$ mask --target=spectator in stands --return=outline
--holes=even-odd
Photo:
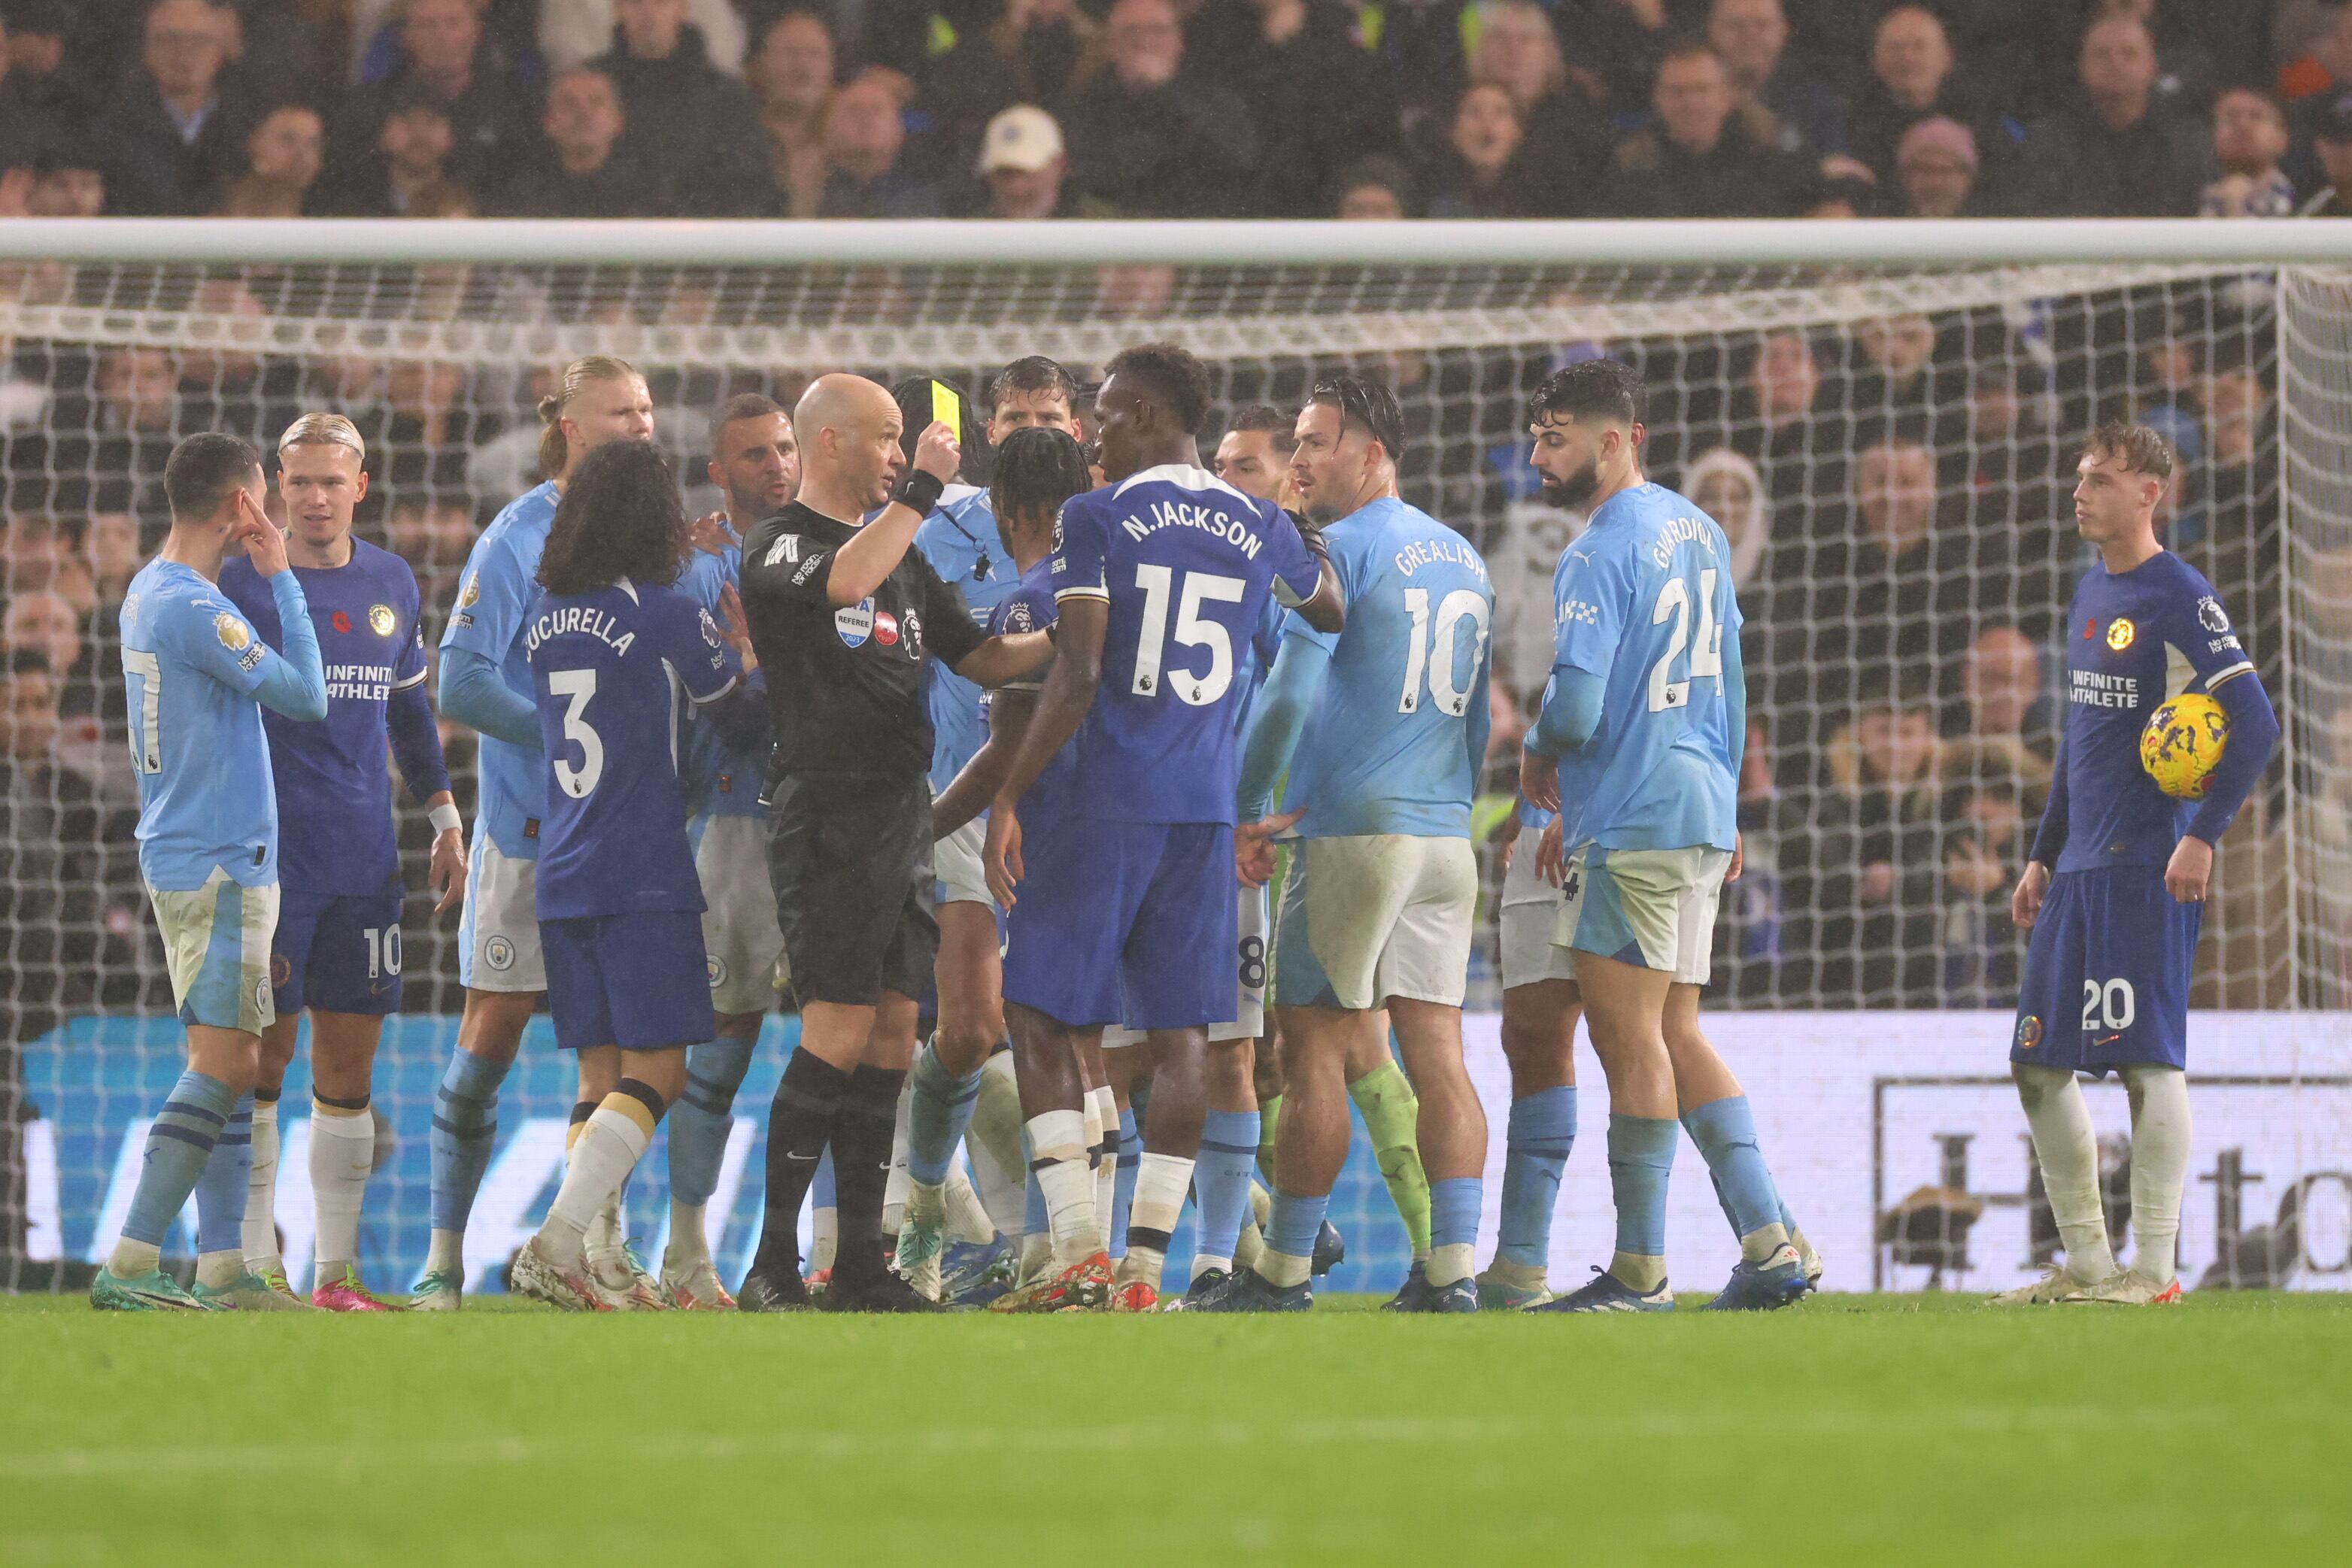
[[[87,139],[64,130],[52,133],[32,162],[33,179],[27,194],[26,214],[32,216],[95,217],[106,212],[106,187],[101,158]]]
[[[2011,892],[2021,873],[2049,788],[2049,766],[2011,739],[1945,744],[1938,751],[1940,883],[1935,942],[1939,959],[1934,997],[1906,997],[1948,1008],[1996,1008],[2007,1005],[2016,995],[2024,944],[2011,917]]]
[[[401,492],[392,503],[385,528],[388,547],[408,562],[418,577],[421,598],[429,616],[442,613],[452,601],[462,568],[478,534],[470,498],[457,491]]]
[[[1958,389],[1938,385],[1934,361],[1938,340],[1936,326],[1927,315],[1912,312],[1864,319],[1854,329],[1856,356],[1846,403],[1859,415],[1888,423],[1900,421],[1925,428],[1949,406],[1946,394]]]
[[[747,64],[746,81],[759,107],[782,216],[815,217],[823,202],[828,167],[824,141],[827,110],[835,84],[836,52],[831,23],[816,11],[797,7],[782,12],[761,37],[759,47]]]
[[[1737,101],[1722,59],[1705,42],[1687,42],[1670,47],[1660,65],[1652,99],[1657,124],[1621,141],[1598,194],[1597,210],[1612,215],[1643,217],[1791,216],[1798,209],[1810,170],[1774,146],[1759,144],[1733,115]]]
[[[898,98],[882,73],[871,73],[842,86],[832,94],[828,109],[824,143],[830,167],[820,217],[886,218],[935,217],[944,215],[944,197],[936,181],[907,166],[905,126]]]
[[[1524,128],[1514,100],[1498,83],[1475,83],[1464,92],[1453,116],[1449,141],[1427,175],[1431,192],[1426,213],[1433,218],[1528,216],[1534,204],[1525,155]]]
[[[0,615],[0,654],[11,658],[27,653],[40,655],[48,670],[58,674],[60,687],[87,684],[87,653],[79,618],[68,599],[52,587],[12,592],[4,615]],[[67,692],[59,711],[78,714],[95,710],[95,691]]]
[[[1788,53],[1790,28],[1781,0],[1714,0],[1708,15],[1707,39],[1727,64],[1744,110],[1754,105],[1772,116],[1776,144],[1785,152],[1816,159],[1848,151],[1844,102],[1834,88],[1804,59]]]
[[[78,135],[91,117],[95,98],[84,75],[68,57],[67,42],[77,16],[72,0],[14,0],[6,8],[5,93],[42,130],[44,141],[63,133]]]
[[[618,150],[625,121],[618,90],[603,70],[583,65],[563,72],[550,85],[542,124],[545,152],[505,190],[503,210],[519,215],[603,217],[661,216],[667,212],[664,180],[647,172]]]
[[[975,155],[985,125],[1003,110],[1020,103],[1057,105],[1100,70],[1102,63],[1098,24],[1073,0],[1020,0],[1002,5],[986,27],[959,26],[956,45],[932,63],[925,79],[924,99],[938,119],[941,140],[954,156]]]
[[[1843,642],[1854,665],[1866,672],[1897,665],[1918,672],[1954,654],[1969,637],[1971,593],[1980,586],[1972,575],[1972,541],[1958,528],[1939,528],[1935,468],[1927,448],[1916,434],[1899,434],[1883,437],[1862,450],[1854,470],[1859,528],[1845,555],[1843,626],[1822,625],[1824,599],[1814,600],[1816,647]]]
[[[2109,15],[2092,23],[2084,34],[2077,62],[2083,99],[2036,120],[2028,140],[2034,210],[2053,215],[2149,216],[2193,214],[2212,172],[2211,136],[2155,95],[2158,62],[2147,26],[2128,16]]]
[[[394,90],[378,134],[375,153],[362,176],[341,193],[353,215],[434,216],[473,206],[474,197],[449,172],[456,148],[455,132],[446,107],[433,94],[412,83]]]
[[[341,208],[364,203],[370,187],[369,166],[378,154],[383,123],[395,107],[422,95],[443,106],[455,142],[446,168],[450,177],[476,195],[504,190],[532,162],[541,149],[541,99],[536,86],[485,37],[481,16],[472,0],[409,0],[399,31],[406,62],[381,85],[362,89],[336,134],[329,180],[331,199]]]
[[[2352,216],[2352,91],[2336,96],[2314,123],[2313,150],[2322,186],[2300,211],[2304,216]]]
[[[303,215],[310,193],[321,170],[325,128],[318,111],[305,104],[289,103],[270,110],[247,137],[247,170],[225,189],[216,209],[218,215],[236,217],[294,217]]]
[[[1397,159],[1380,154],[1355,162],[1342,169],[1335,183],[1334,216],[1349,220],[1399,220],[1417,215],[1414,183],[1410,171]]]
[[[1731,545],[1730,569],[1733,586],[1743,593],[1761,588],[1760,575],[1771,530],[1771,505],[1756,463],[1729,446],[1717,446],[1699,455],[1684,469],[1677,487],[1719,524]]]
[[[1117,0],[1105,19],[1104,42],[1109,69],[1069,99],[1059,115],[1069,144],[1072,185],[1079,194],[1097,198],[1125,214],[1141,216],[1203,216],[1229,209],[1234,193],[1252,187],[1261,142],[1249,108],[1227,90],[1185,67],[1183,37],[1171,0]]]
[[[1402,107],[1402,122],[1409,146],[1418,147],[1442,134],[1444,119],[1469,78],[1465,56],[1465,16],[1469,0],[1407,0],[1402,4],[1382,6],[1376,41],[1372,45]]]
[[[2016,626],[2004,624],[1989,627],[1970,643],[1961,660],[1960,702],[1953,725],[1958,733],[1979,741],[2010,740],[2047,762],[2054,756],[2056,707],[2044,684],[2042,659],[2038,645]]]
[[[2203,216],[2293,216],[2297,205],[2295,190],[2280,165],[2290,143],[2284,111],[2269,91],[2251,87],[2235,87],[2220,93],[2213,105],[2213,156],[2221,176],[2205,187],[2199,206]]]
[[[209,212],[222,185],[242,167],[244,136],[253,119],[251,103],[226,69],[236,24],[232,13],[205,0],[157,0],[145,16],[141,65],[125,78],[92,121],[92,136],[103,166],[110,214],[183,215]]]
[[[1034,105],[1018,104],[1003,110],[990,120],[982,138],[978,170],[986,188],[985,216],[1002,219],[1042,219],[1057,217],[1107,215],[1082,201],[1069,202],[1065,195],[1067,162],[1061,130],[1051,115]]]
[[[2352,3],[2336,5],[2326,27],[2315,38],[2311,53],[2283,67],[2279,73],[2279,93],[2288,105],[2291,148],[2285,169],[2299,189],[2315,187],[2320,180],[2315,143],[2321,121],[2328,117],[2336,99],[2352,92]]]
[[[58,584],[60,564],[54,520],[46,515],[29,512],[11,512],[0,517],[0,594],[12,595],[51,589]]]
[[[1610,128],[1591,97],[1570,77],[1550,19],[1534,0],[1496,0],[1481,7],[1482,24],[1470,66],[1471,80],[1498,84],[1510,95],[1523,134],[1522,165],[1530,215],[1559,216],[1586,212],[1591,207],[1595,186],[1608,165],[1612,152]]]
[[[1401,112],[1385,71],[1355,37],[1355,11],[1340,0],[1213,0],[1192,15],[1185,48],[1205,76],[1220,83],[1250,107],[1262,140],[1251,214],[1278,217],[1323,216],[1331,172],[1349,159],[1398,147]],[[1537,21],[1549,38],[1549,27],[1538,11]]]
[[[1869,74],[1856,92],[1848,115],[1850,152],[1873,171],[1882,189],[1894,189],[1899,176],[1895,159],[1904,134],[1917,121],[1940,115],[1957,120],[1978,133],[1986,130],[1988,117],[1974,89],[1956,72],[1957,59],[1943,24],[1933,12],[1918,5],[1902,5],[1888,11],[1876,26],[1869,56]],[[1979,152],[1986,151],[1983,135],[1979,136]]]
[[[375,408],[358,412],[355,421],[373,461],[375,481],[391,486],[394,494],[461,490],[466,463],[472,451],[496,435],[501,424],[495,412],[467,399],[465,367],[449,361],[406,360],[393,361],[384,378],[382,402]]]
[[[1895,157],[1902,215],[1937,218],[1982,215],[1975,193],[1981,164],[1974,134],[1957,120],[1940,114],[1915,122],[1902,136]]]
[[[611,49],[621,5],[618,0],[537,0],[536,49],[551,72],[558,73]],[[709,60],[730,77],[741,73],[747,57],[745,17],[772,16],[776,6],[762,0],[742,5],[739,0],[687,0],[685,19],[701,34]]]
[[[101,605],[120,605],[131,580],[147,559],[141,547],[139,520],[127,510],[100,509],[91,512],[83,532],[82,549],[96,601]]]
[[[1581,5],[1557,7],[1582,74],[1586,75],[1613,120],[1622,121],[1639,119],[1650,107],[1648,90],[1671,44],[1704,19],[1692,0],[1582,0]]]
[[[713,64],[701,30],[687,22],[688,0],[616,0],[614,47],[594,61],[619,90],[625,124],[618,152],[637,167],[656,172],[669,192],[668,208],[679,216],[767,216],[775,207],[772,172],[757,105],[740,81]]]

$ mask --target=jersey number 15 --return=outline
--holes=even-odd
[[[1712,677],[1720,685],[1722,671],[1721,643],[1723,628],[1716,618],[1713,599],[1718,577],[1717,569],[1704,569],[1699,572],[1696,596],[1699,618],[1695,643],[1690,635],[1691,594],[1684,578],[1670,578],[1660,591],[1651,620],[1654,625],[1675,620],[1667,648],[1651,669],[1648,685],[1648,711],[1656,712],[1688,706],[1695,680]],[[1680,682],[1672,678],[1672,665],[1686,648],[1691,652],[1686,674]]]

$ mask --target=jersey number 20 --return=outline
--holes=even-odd
[[[1703,569],[1698,575],[1697,600],[1699,619],[1695,643],[1690,636],[1689,620],[1692,596],[1684,579],[1670,578],[1661,590],[1654,610],[1653,625],[1664,623],[1671,616],[1675,622],[1666,651],[1650,671],[1647,708],[1654,713],[1689,706],[1693,682],[1712,676],[1720,684],[1722,628],[1715,616],[1713,597],[1719,572],[1715,569]],[[1680,682],[1672,679],[1672,666],[1687,646],[1691,650],[1687,674]]]
[[[1410,588],[1403,591],[1403,601],[1412,623],[1399,713],[1417,711],[1425,682],[1429,695],[1444,714],[1456,717],[1466,712],[1472,693],[1454,687],[1458,629],[1465,619],[1473,622],[1472,666],[1474,678],[1487,625],[1489,610],[1483,595],[1462,588],[1449,592],[1437,605],[1433,634],[1428,589]]]
[[[555,759],[553,768],[559,785],[573,799],[583,799],[591,794],[601,778],[605,757],[601,738],[584,718],[584,711],[596,692],[596,673],[593,668],[551,672],[547,680],[551,693],[569,699],[562,722],[564,739],[579,747],[583,758],[577,768],[564,758]]]

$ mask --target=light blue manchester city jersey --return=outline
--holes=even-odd
[[[503,508],[473,546],[455,607],[440,641],[441,649],[463,649],[490,660],[509,689],[525,699],[536,700],[530,668],[523,645],[524,622],[539,590],[535,576],[561,495],[551,480],[529,490]],[[508,859],[536,859],[539,828],[546,814],[546,759],[539,753],[485,734],[479,737],[479,790],[477,825]]]

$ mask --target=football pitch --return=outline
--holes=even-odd
[[[0,1563],[796,1563],[1612,1562],[2220,1563],[2343,1561],[2352,1524],[2352,1296],[2209,1293],[2177,1310],[1986,1309],[1972,1297],[1825,1296],[1771,1317],[1401,1319],[1337,1298],[1305,1317],[576,1318],[496,1300],[455,1317],[100,1316],[76,1299],[0,1298]]]

